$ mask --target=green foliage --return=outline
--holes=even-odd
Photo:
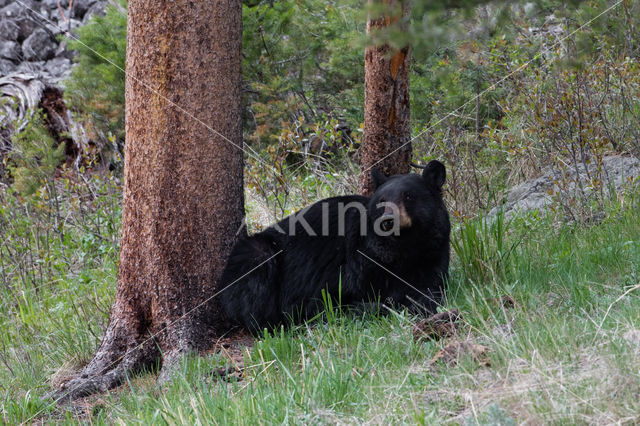
[[[153,423],[364,423],[557,424],[638,422],[640,381],[637,346],[623,336],[640,329],[640,225],[638,221],[639,192],[597,199],[598,221],[566,220],[581,213],[560,194],[554,194],[562,208],[523,218],[473,217],[497,201],[502,190],[540,173],[543,167],[560,168],[582,150],[594,164],[609,153],[640,153],[639,126],[638,3],[626,1],[562,44],[557,41],[603,11],[611,3],[598,0],[567,6],[566,2],[540,0],[529,12],[514,6],[505,27],[473,8],[451,9],[471,2],[424,2],[414,6],[410,33],[393,42],[413,37],[412,120],[416,160],[444,159],[448,167],[447,199],[454,215],[453,258],[445,308],[458,308],[464,320],[452,341],[415,341],[411,331],[416,319],[403,312],[358,317],[331,310],[322,320],[266,334],[244,353],[244,376],[224,383],[210,373],[230,363],[224,352],[186,360],[170,384],[159,390],[148,377],[137,377],[84,412],[50,404],[40,397],[93,354],[106,326],[114,292],[120,229],[120,183],[114,175],[56,170],[61,153],[46,132],[39,115],[13,142],[16,150],[9,159],[17,190],[0,187],[0,396],[0,418],[3,423],[38,422]],[[247,216],[253,230],[318,199],[353,191],[357,169],[348,153],[359,143],[362,103],[363,2],[329,3],[311,0],[244,5],[245,133],[261,162],[252,156],[246,164]],[[69,101],[95,123],[93,139],[123,137],[124,74],[103,63],[96,54],[76,43],[79,63],[68,86]],[[124,66],[124,15],[112,9],[79,32],[83,41],[118,64]],[[491,365],[481,366],[467,355],[451,366],[431,362],[438,350],[457,339],[487,345]],[[351,125],[351,141],[345,141],[343,120]],[[601,188],[597,174],[588,190]],[[514,307],[504,305],[508,295]]]
[[[14,181],[13,183],[16,190],[25,195],[30,195],[43,188],[55,190],[53,180],[56,169],[64,158],[64,144],[57,145],[49,133],[44,124],[42,113],[38,111],[31,115],[23,130],[12,135],[12,149],[9,155],[8,169]]]
[[[88,24],[75,30],[79,40],[69,40],[69,48],[77,53],[75,60],[77,64],[66,83],[65,99],[70,107],[79,113],[83,124],[90,137],[97,145],[109,147],[109,138],[113,136],[121,146],[124,141],[125,70],[126,46],[126,0],[119,0],[107,6],[105,16],[93,15]]]
[[[277,136],[277,142],[264,147],[258,155],[248,157],[246,162],[245,181],[247,188],[254,191],[261,197],[264,204],[273,215],[274,219],[283,217],[295,211],[297,206],[295,202],[301,198],[307,205],[322,197],[321,193],[326,196],[355,191],[355,182],[344,182],[341,178],[345,170],[353,170],[354,176],[356,172],[350,157],[360,142],[361,136],[360,128],[349,134],[345,128],[340,129],[338,120],[324,116],[312,123],[307,123],[303,116],[289,125],[284,125]]]
[[[623,2],[611,10],[608,1],[578,2],[577,6],[554,2],[537,2],[528,10],[513,7],[509,25],[481,31],[474,41],[457,40],[439,52],[421,69],[415,65],[412,86],[423,95],[412,99],[412,112],[424,111],[422,119],[412,114],[414,126],[414,158],[425,160],[432,158],[444,159],[449,167],[448,191],[453,213],[458,216],[469,217],[502,201],[501,192],[525,180],[538,177],[545,171],[552,170],[560,178],[557,183],[561,191],[552,194],[559,207],[572,220],[591,220],[595,211],[602,209],[603,199],[610,195],[601,165],[603,157],[613,154],[639,154],[640,123],[636,99],[639,95],[637,45],[623,41],[637,37],[631,29],[640,26],[635,3]],[[575,170],[580,164],[595,165],[587,186],[575,181]],[[473,32],[484,27],[479,12],[464,23]]]
[[[362,120],[364,62],[362,50],[356,42],[364,30],[363,2],[359,0],[339,1],[305,0],[301,1],[281,1],[250,6],[243,6],[243,74],[253,89],[247,93],[245,123],[251,135],[250,139],[259,146],[276,142],[281,129],[303,117],[308,124],[317,121],[324,113],[334,118],[342,117],[356,127]]]
[[[493,279],[506,279],[509,265],[509,259],[521,241],[516,237],[512,243],[508,243],[508,237],[510,222],[505,219],[504,213],[500,212],[493,217],[479,218],[471,221],[463,222],[453,236],[451,243],[459,261],[459,267],[464,272],[464,276],[472,283],[487,282]]]
[[[0,420],[4,423],[19,423],[43,408],[47,413],[47,404],[40,399],[41,393],[49,385],[39,379],[43,374],[51,379],[63,364],[77,368],[96,349],[108,320],[108,314],[114,293],[120,230],[120,189],[117,179],[94,174],[81,177],[63,169],[55,181],[56,192],[44,191],[38,191],[26,198],[12,189],[0,189],[0,318]]]
[[[613,422],[638,419],[640,382],[637,346],[622,336],[639,328],[640,224],[637,220],[640,193],[606,205],[607,219],[595,226],[559,225],[555,216],[471,225],[484,248],[479,257],[501,267],[467,270],[455,251],[446,308],[457,308],[463,317],[457,337],[440,341],[416,341],[411,330],[417,319],[403,312],[361,316],[332,311],[323,319],[291,329],[267,333],[244,351],[242,376],[220,380],[212,372],[230,364],[227,352],[186,358],[166,387],[157,388],[154,376],[132,376],[123,387],[101,396],[89,410],[79,411],[75,406],[56,405],[41,399],[51,386],[86,361],[100,342],[114,293],[119,231],[118,181],[88,175],[78,183],[65,175],[59,179],[65,237],[60,238],[51,200],[34,198],[26,204],[14,193],[0,192],[0,265],[0,343],[0,417],[4,423],[37,422],[148,423],[305,423],[367,422],[427,424],[601,423],[603,419]],[[459,339],[487,346],[489,365],[482,366],[470,356],[461,355],[457,362],[449,364],[431,361],[440,349]],[[516,302],[512,308],[500,302],[506,294]]]

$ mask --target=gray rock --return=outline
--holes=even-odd
[[[57,48],[57,43],[46,30],[40,28],[36,30],[24,41],[22,46],[24,57],[27,61],[44,60],[50,59],[55,55]]]
[[[82,19],[86,13],[98,0],[74,0],[73,7],[73,17],[77,19],[82,20]]]
[[[48,32],[51,37],[55,39],[56,36],[62,33],[66,30],[66,26],[63,26],[63,24],[52,21],[48,21],[40,27],[44,29]]]
[[[633,157],[627,157],[617,155],[619,156],[608,156],[603,159],[603,165],[610,183],[613,184],[616,189],[621,187],[623,185],[630,183],[640,175],[640,161]]]
[[[106,7],[108,3],[107,1],[99,0],[90,7],[86,12],[83,17],[83,22],[82,20],[83,25],[86,25],[91,17],[95,15],[98,16],[104,16]]]
[[[26,61],[21,63],[17,68],[16,71],[20,73],[38,75],[42,72],[45,63],[42,61],[30,62]]]
[[[21,58],[22,54],[21,49],[19,44],[13,41],[2,41],[0,44],[0,58],[3,59],[10,60],[14,62],[18,62]]]
[[[33,19],[40,24],[46,23],[47,22],[52,19],[52,16],[55,12],[47,10],[47,9],[43,7],[40,7],[36,9],[31,13],[32,20]]]
[[[58,9],[58,0],[42,0],[42,2],[43,6],[49,9]],[[60,5],[63,9],[65,11],[68,9],[69,1],[70,0],[60,0]]]
[[[71,25],[71,29],[74,29],[79,27],[83,25],[83,23],[81,20],[73,19],[74,18],[70,19]]]
[[[0,35],[2,39],[7,40],[13,41],[17,41],[20,32],[20,28],[18,24],[14,21],[3,16],[0,20]]]
[[[56,81],[66,77],[70,73],[71,67],[71,62],[69,59],[62,57],[57,57],[46,62],[44,66],[44,70],[48,73],[52,81]]]
[[[494,208],[489,214],[494,215],[500,210],[504,211],[506,215],[510,216],[517,211],[523,212],[535,210],[542,210],[554,202],[552,194],[558,194],[561,189],[556,182],[563,181],[562,197],[577,197],[582,195],[580,187],[584,188],[584,195],[588,196],[592,192],[589,188],[589,176],[601,175],[606,187],[616,191],[621,189],[626,185],[634,184],[640,176],[640,159],[616,155],[603,157],[601,174],[597,174],[597,165],[589,163],[586,169],[583,165],[568,167],[562,175],[558,172],[547,171],[541,177],[527,181],[513,188],[508,192],[506,202],[503,206]]]
[[[0,59],[0,77],[1,77],[5,76],[12,72],[16,69],[16,64],[15,64],[11,61],[4,59]]]
[[[15,2],[9,4],[1,9],[0,10],[0,19],[10,20],[19,27],[17,41],[21,42],[31,34],[37,26],[37,21],[40,21],[36,15],[35,18],[30,10],[37,10],[33,1],[29,0],[20,0],[24,2],[24,7],[22,4]]]
[[[23,6],[16,2],[13,2],[3,7],[0,11],[0,18],[15,19],[19,17],[24,15],[25,11]],[[34,5],[28,2],[25,2],[30,9]]]

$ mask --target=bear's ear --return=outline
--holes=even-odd
[[[381,172],[375,167],[373,167],[371,171],[371,176],[373,183],[374,187],[374,191],[380,186],[386,182],[388,178]]]
[[[438,189],[441,189],[446,179],[446,169],[444,165],[440,162],[436,160],[431,160],[427,165],[423,171],[422,176],[425,182],[429,185],[434,186]]]

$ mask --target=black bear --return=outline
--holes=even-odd
[[[323,310],[327,296],[340,305],[365,306],[379,302],[415,310],[433,312],[442,299],[444,282],[448,272],[450,224],[442,193],[446,172],[444,165],[435,160],[428,163],[422,174],[403,174],[386,177],[374,169],[372,173],[375,191],[372,197],[353,195],[324,199],[290,216],[261,232],[241,239],[234,246],[222,277],[221,302],[229,321],[243,325],[254,333],[265,327],[272,328],[286,322],[309,318]]]

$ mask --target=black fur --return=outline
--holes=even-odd
[[[234,247],[222,277],[221,303],[229,320],[243,325],[254,332],[277,326],[290,320],[297,321],[314,315],[323,309],[323,289],[336,302],[354,306],[379,301],[399,306],[424,309],[432,313],[442,297],[444,281],[448,272],[450,223],[441,192],[446,173],[443,164],[431,160],[421,175],[414,174],[398,175],[387,178],[376,171],[372,172],[377,189],[371,198],[355,195],[329,198],[322,200],[255,235],[242,238]],[[410,223],[395,236],[380,236],[373,231],[376,224],[386,212],[380,202],[393,202],[405,212],[404,223]],[[365,232],[361,229],[360,212],[355,208],[348,208],[342,216],[339,205],[348,206],[362,205],[366,211],[364,220]],[[308,226],[296,221],[301,214]],[[345,224],[341,234],[339,223]]]

